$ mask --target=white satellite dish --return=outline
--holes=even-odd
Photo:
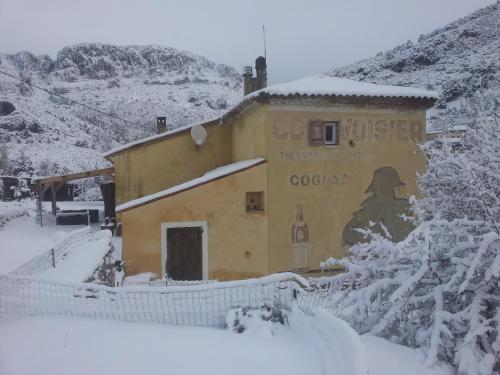
[[[207,135],[208,135],[206,130],[203,126],[199,125],[194,125],[191,129],[191,136],[197,146],[201,146],[205,143],[207,139]]]

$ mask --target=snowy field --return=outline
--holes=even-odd
[[[211,374],[216,375],[235,374],[262,375],[266,374],[309,375],[322,374],[321,358],[316,348],[308,341],[290,329],[283,327],[273,335],[264,329],[242,334],[219,329],[178,326],[163,326],[103,321],[49,318],[32,318],[0,324],[0,374],[26,375],[30,374],[45,375],[84,375],[98,373],[113,375],[170,373],[178,375]],[[372,336],[363,336],[362,341],[367,352],[369,375],[448,375],[453,372],[445,368],[425,368],[422,364],[422,359],[415,351]]]
[[[289,374],[306,375],[323,374],[354,375],[365,374],[367,366],[371,375],[413,374],[426,375],[447,375],[452,373],[446,368],[427,368],[423,366],[423,358],[417,351],[371,336],[360,337],[347,324],[324,312],[311,318],[295,313],[289,315],[289,326],[255,320],[241,335],[228,329],[136,323],[56,317],[36,317],[0,321],[0,375],[15,375],[34,374],[41,375],[105,373],[110,375],[170,373],[177,374]],[[46,251],[66,237],[67,233],[83,226],[57,226],[49,219],[42,228],[35,221],[32,204],[10,202],[0,204],[0,213],[10,218],[0,230],[0,273],[8,273],[32,258]],[[87,277],[81,265],[92,257],[93,263],[87,268],[91,271],[103,254],[104,244],[109,242],[109,232],[97,232],[79,249],[74,250],[53,269],[46,271],[44,278],[66,282],[77,282]]]
[[[430,368],[423,365],[424,360],[423,355],[405,346],[394,344],[384,339],[377,337],[368,335],[364,335],[360,337],[366,349],[369,371],[369,375],[449,375],[454,374],[451,368],[444,365],[439,367],[434,367]]]
[[[291,331],[284,330],[275,336],[269,336],[265,334],[242,335],[219,329],[148,325],[101,321],[69,320],[42,318],[33,318],[0,325],[0,373],[21,375],[25,374],[54,375],[104,373],[108,375],[145,374],[169,373],[178,375],[185,374],[227,375],[238,374],[320,374],[320,360],[315,350]],[[28,357],[29,361],[23,360]]]

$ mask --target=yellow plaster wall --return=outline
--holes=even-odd
[[[121,215],[124,235],[123,240],[123,257],[126,263],[126,271],[128,275],[144,272],[153,272],[162,275],[161,223],[185,221],[206,221],[208,226],[208,267],[210,279],[228,280],[261,276],[268,273],[268,253],[267,249],[268,219],[267,210],[263,213],[246,213],[245,204],[245,192],[250,191],[265,191],[266,187],[267,164],[262,164],[257,166],[161,200],[123,212]],[[266,191],[264,197],[267,207],[267,196]]]
[[[265,128],[266,122],[267,106],[263,105],[257,107],[253,110],[239,116],[237,120],[232,125],[233,131],[232,135],[233,149],[233,160],[235,161],[246,160],[261,157],[265,157],[266,153],[266,133]]]
[[[396,189],[396,196],[401,197],[418,194],[415,174],[425,170],[425,157],[416,144],[423,142],[425,135],[425,110],[410,110],[402,111],[364,107],[339,106],[326,108],[270,106],[266,119],[269,198],[269,228],[270,272],[290,270],[292,266],[292,226],[295,220],[297,203],[304,204],[304,217],[309,229],[309,265],[311,269],[319,269],[319,263],[329,257],[341,257],[345,255],[342,233],[344,226],[351,220],[353,212],[361,208],[360,203],[370,195],[364,193],[372,179],[374,170],[386,166],[395,168],[406,185]],[[308,123],[313,120],[340,121],[341,139],[339,146],[309,146],[307,134]]]
[[[172,135],[160,141],[139,147],[134,147],[110,157],[115,166],[116,180],[116,205],[163,190],[200,176],[206,172],[222,165],[230,163],[232,159],[232,130],[230,125],[223,124],[221,125],[215,124],[206,127],[208,134],[207,143],[202,147],[197,147],[191,137],[189,131]]]

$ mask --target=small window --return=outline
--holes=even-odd
[[[338,122],[329,122],[324,124],[324,144],[327,145],[338,145]]]
[[[311,121],[309,125],[309,142],[311,146],[330,145],[339,145],[339,123],[337,122]]]
[[[264,194],[261,190],[261,192],[247,192],[246,195],[246,212],[260,212],[264,211]]]

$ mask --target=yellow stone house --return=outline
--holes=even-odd
[[[418,195],[417,174],[425,171],[425,156],[419,148],[426,136],[426,109],[433,105],[437,95],[426,90],[364,83],[323,75],[266,87],[265,60],[257,59],[257,79],[252,77],[251,67],[244,72],[245,95],[239,104],[218,118],[177,128],[112,150],[105,155],[115,166],[117,217],[122,226],[123,257],[128,275],[151,272],[176,279],[215,279],[224,280],[254,277],[282,271],[308,272],[318,269],[320,262],[330,257],[344,257],[349,245],[365,239],[357,229],[370,227],[381,232],[383,223],[395,241],[401,240],[412,227],[400,215],[407,212],[409,195]]]

